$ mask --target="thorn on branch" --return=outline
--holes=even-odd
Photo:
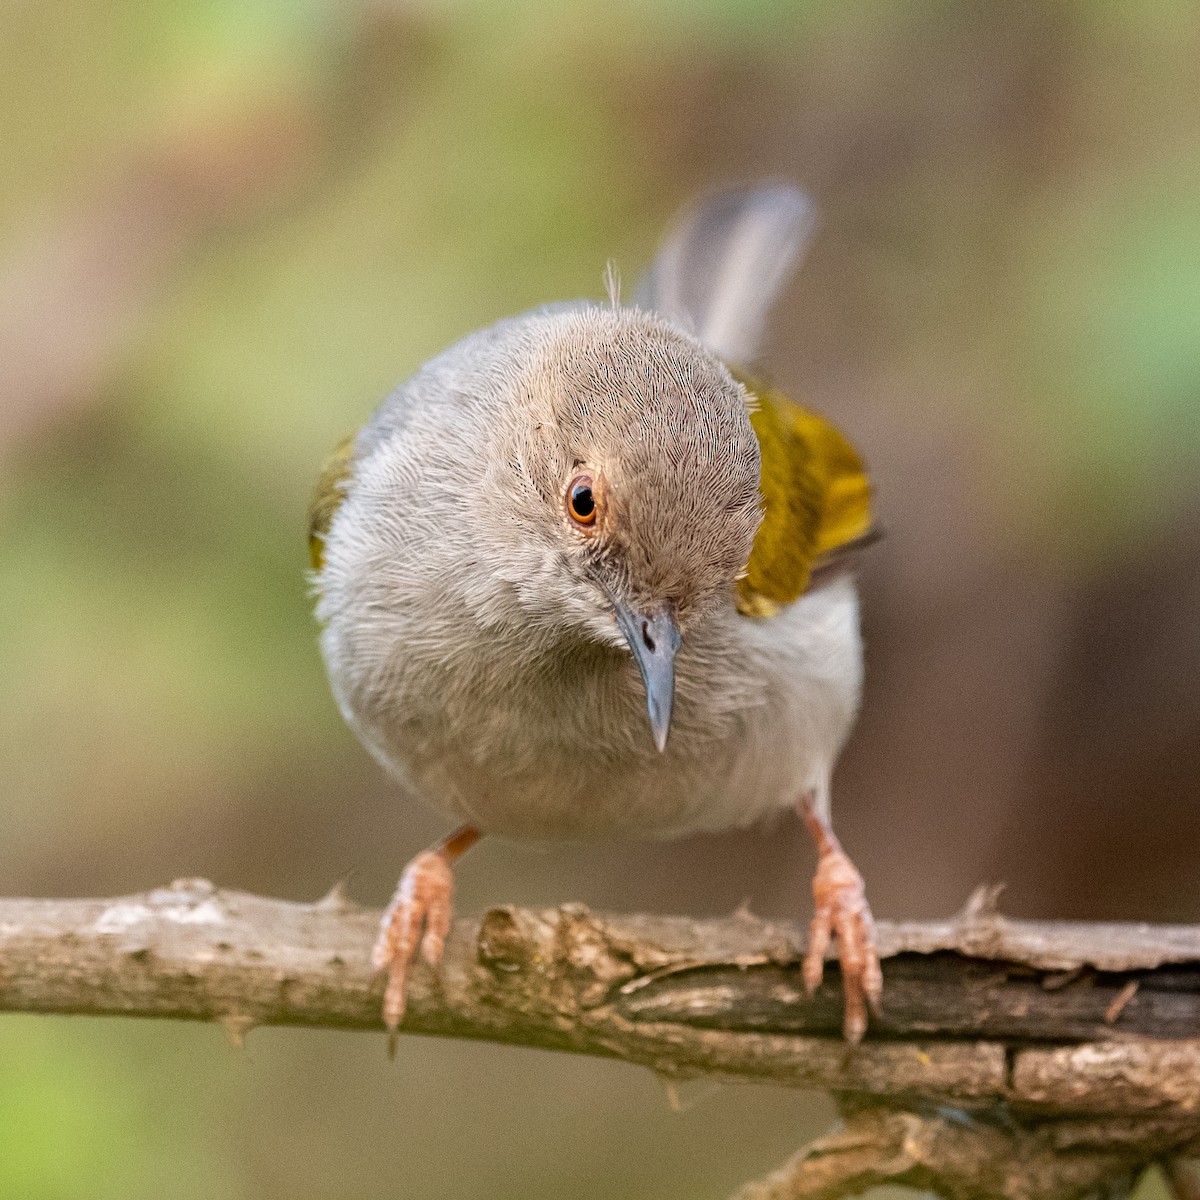
[[[222,1026],[228,1036],[230,1043],[235,1049],[240,1050],[244,1048],[245,1038],[258,1022],[248,1014],[232,1011],[221,1015],[217,1019],[218,1023]]]

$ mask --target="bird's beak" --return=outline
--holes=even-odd
[[[667,609],[646,613],[639,613],[618,602],[615,607],[616,620],[628,643],[641,672],[647,696],[647,706],[654,739],[659,751],[665,750],[670,724],[675,684],[674,659],[680,643],[680,632]]]

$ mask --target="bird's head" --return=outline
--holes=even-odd
[[[504,469],[512,498],[510,536],[540,548],[537,568],[522,581],[523,604],[533,621],[565,625],[591,639],[628,649],[642,674],[654,739],[661,750],[665,746],[673,701],[676,651],[689,632],[730,595],[739,572],[745,567],[760,519],[759,454],[743,391],[722,364],[695,339],[652,315],[630,309],[597,308],[545,316],[534,345],[512,385],[517,395],[512,426],[507,431]]]

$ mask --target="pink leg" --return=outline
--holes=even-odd
[[[372,967],[388,971],[383,1003],[383,1017],[389,1032],[389,1054],[394,1054],[397,1029],[405,1012],[407,971],[418,950],[432,968],[440,962],[452,919],[453,863],[480,839],[481,831],[465,825],[439,843],[415,856],[404,870],[393,898],[383,915],[379,934],[372,952]]]
[[[802,815],[818,850],[818,866],[813,882],[815,913],[811,924],[809,946],[803,965],[805,989],[811,994],[821,982],[825,956],[831,937],[836,936],[844,991],[844,1035],[852,1045],[861,1041],[868,1024],[868,1007],[877,1017],[881,1011],[882,977],[873,919],[860,873],[844,852],[827,821],[816,813],[810,796],[802,802]]]

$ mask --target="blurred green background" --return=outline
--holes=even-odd
[[[340,722],[324,681],[305,589],[305,501],[326,452],[420,361],[478,325],[545,300],[598,294],[609,256],[632,282],[674,209],[707,185],[768,176],[804,183],[822,205],[823,233],[774,323],[767,368],[845,426],[872,464],[886,538],[863,573],[868,699],[835,785],[835,814],[882,916],[941,915],[983,879],[1007,878],[1012,912],[1200,921],[1200,484],[1200,10],[1189,0],[993,3],[672,0],[592,6],[384,0],[65,0],[53,6],[15,0],[0,13],[0,894],[65,895],[131,893],[185,875],[304,900],[348,874],[360,901],[382,904],[405,861],[446,825],[384,780]],[[259,1030],[236,1052],[217,1028],[69,1019],[0,1018],[0,1197],[63,1198],[720,1197],[781,1161],[830,1119],[825,1099],[766,1089],[693,1086],[675,1112],[655,1078],[634,1068],[495,1047],[408,1038],[391,1065],[379,1037]],[[508,901],[721,913],[747,897],[764,914],[807,917],[810,855],[793,824],[668,846],[553,850],[485,843],[458,872],[461,911]]]

